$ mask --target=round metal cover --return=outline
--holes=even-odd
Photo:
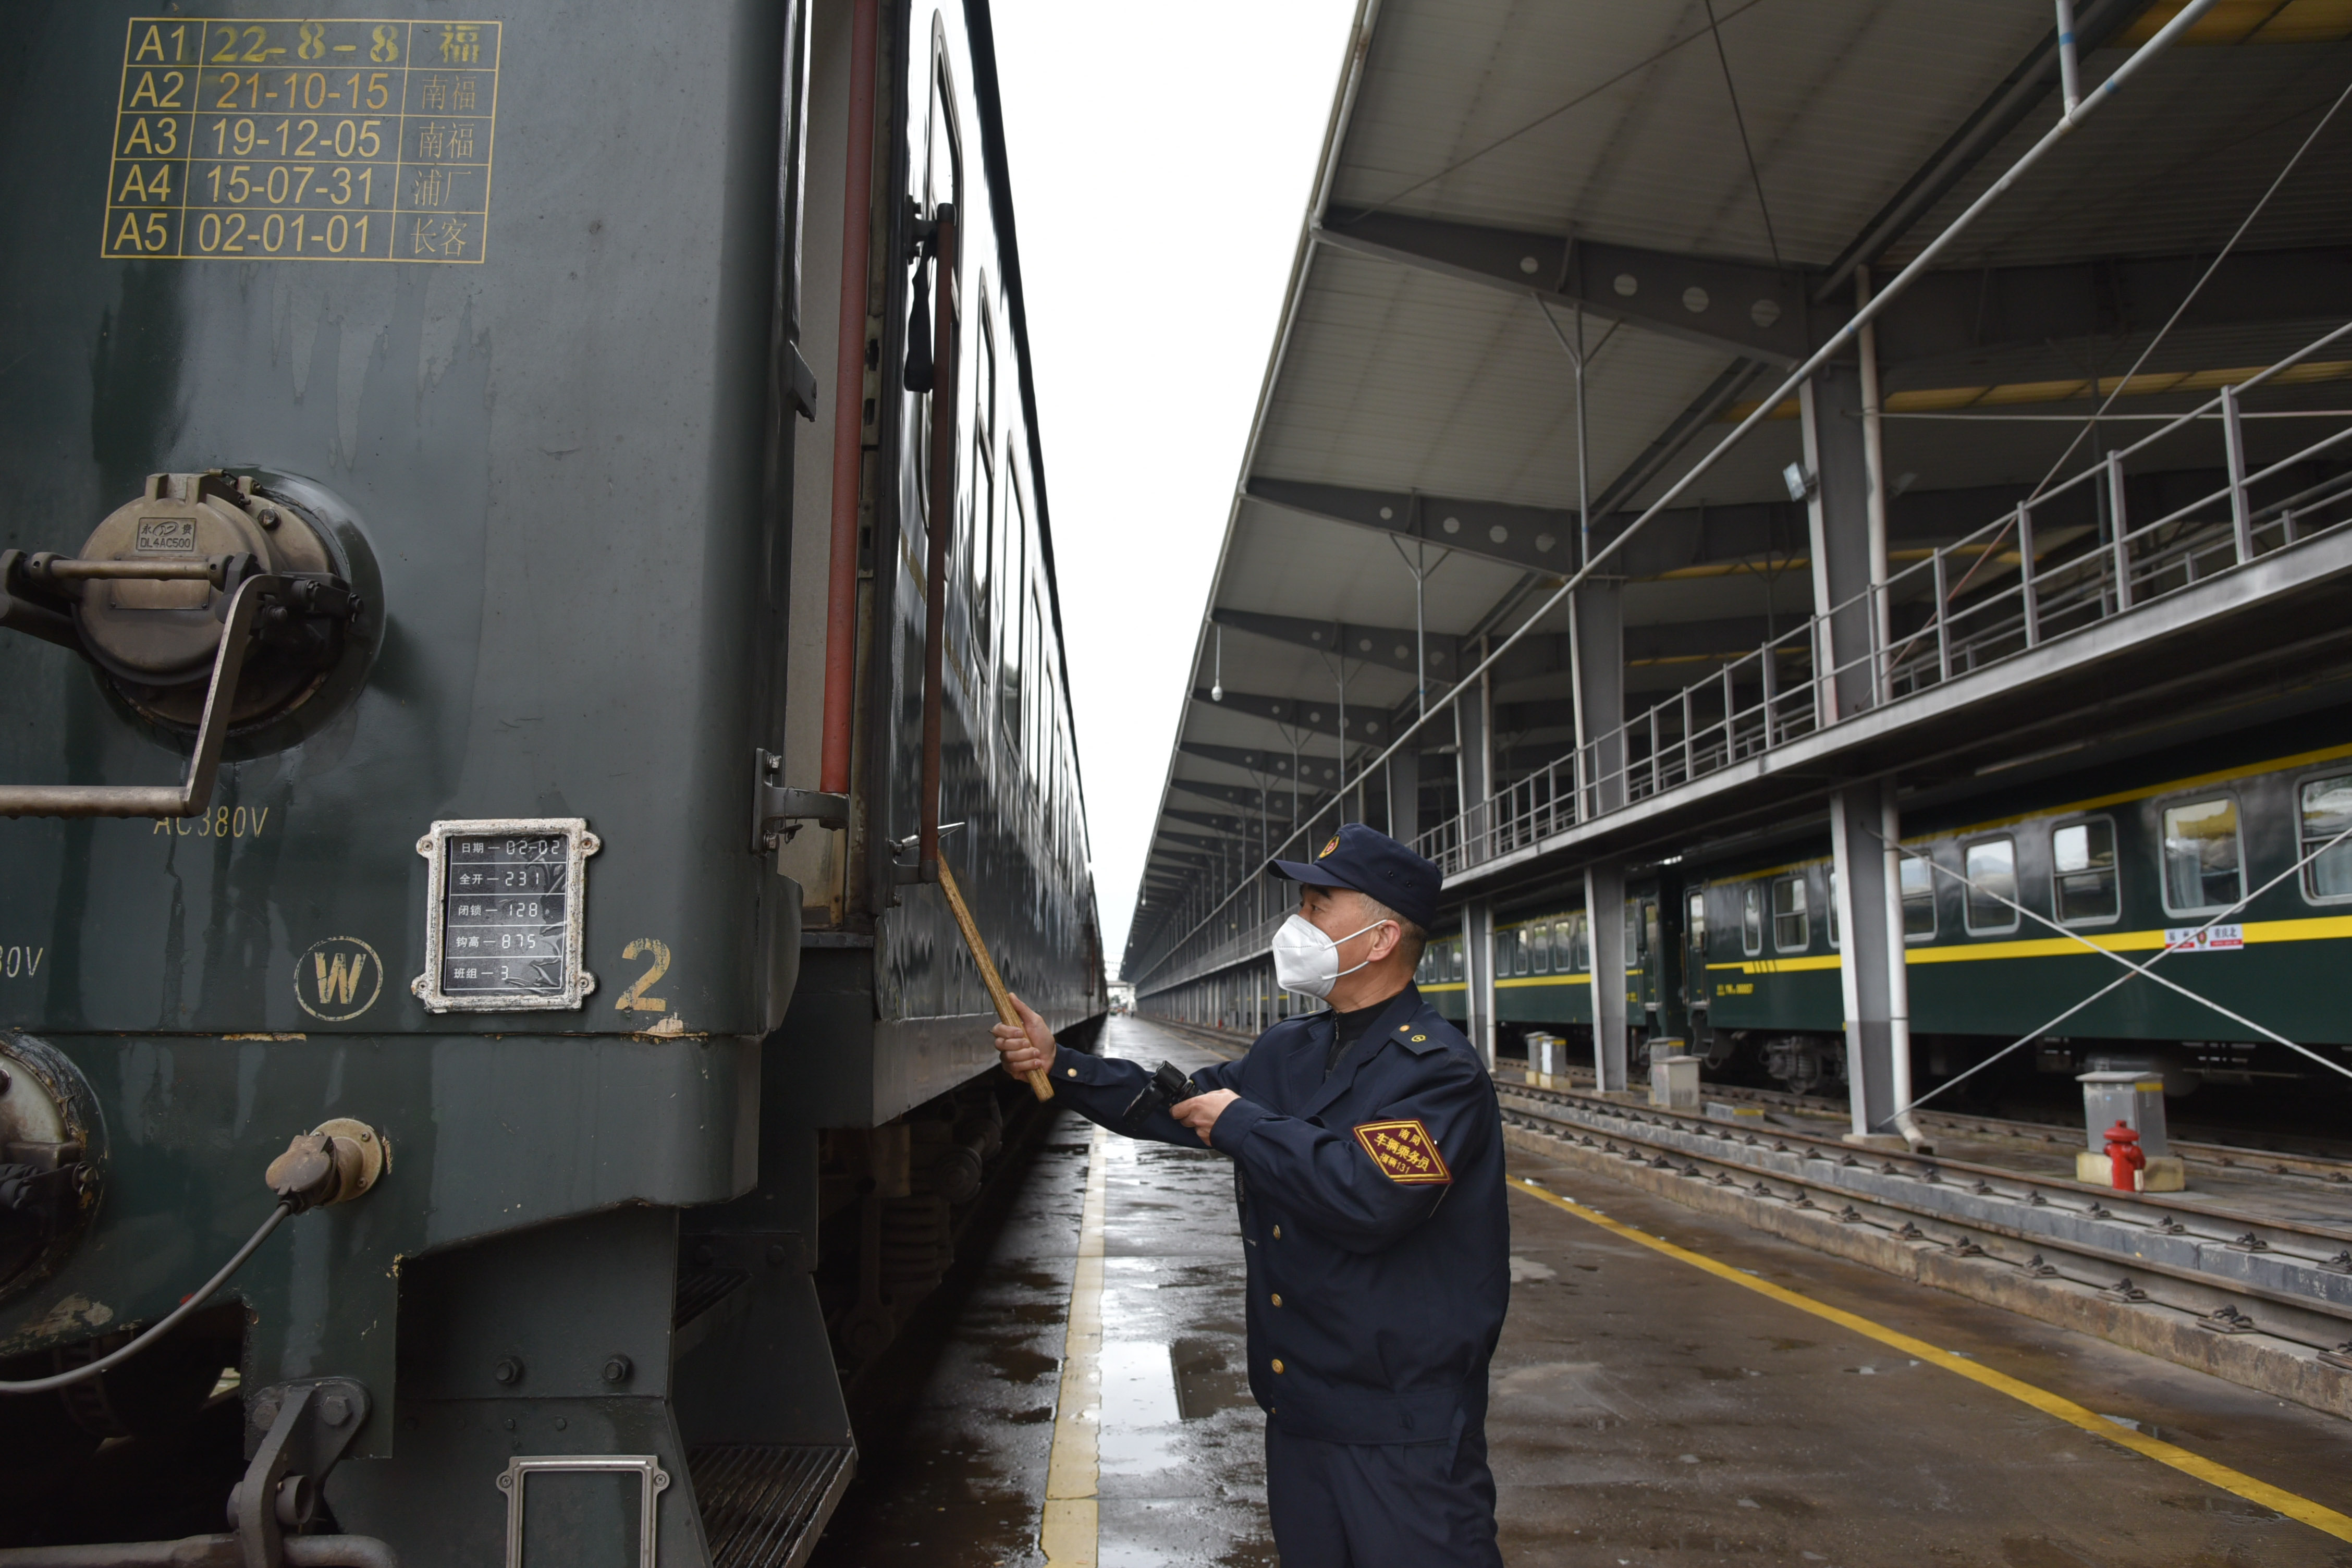
[[[302,513],[280,500],[254,493],[251,480],[218,473],[153,475],[143,495],[100,521],[80,551],[86,560],[203,561],[221,555],[250,554],[265,573],[315,574],[334,572],[337,564],[317,529]],[[116,579],[84,583],[74,611],[85,646],[133,703],[152,716],[186,727],[195,723],[218,646],[224,593],[208,582]],[[256,648],[238,684],[231,721],[243,725],[291,706],[308,694],[335,650],[322,647]]]
[[[313,531],[290,510],[255,500],[224,475],[156,475],[146,494],[114,511],[100,523],[79,552],[86,560],[200,561],[222,554],[250,553],[268,572],[322,572],[331,569],[328,552]],[[205,582],[123,579],[87,584],[80,595],[77,615],[87,647],[110,668],[130,679],[157,685],[201,679],[209,671],[218,645],[219,622],[213,613],[221,591]]]

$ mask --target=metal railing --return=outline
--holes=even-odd
[[[1936,548],[1882,584],[1838,604],[1513,783],[1418,837],[1414,847],[1452,874],[1789,745],[1843,721],[1932,689],[2101,624],[2352,521],[2352,468],[2318,478],[2296,472],[2334,454],[2352,458],[2352,415],[2334,413],[2331,433],[2256,469],[2248,466],[2242,397],[2262,385],[2295,382],[2294,368],[2352,333],[2349,322],[2120,448],[1959,541]],[[2144,522],[2130,517],[2126,467],[2164,441],[2210,426],[2221,436],[2223,484]]]

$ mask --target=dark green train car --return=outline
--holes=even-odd
[[[1498,920],[1495,930],[1496,1017],[1507,1047],[1528,1031],[1541,1030],[1588,1041],[1592,1022],[1590,916],[1582,908],[1549,905],[1533,913],[1518,913]],[[1638,1037],[1668,1034],[1682,1028],[1687,1007],[1683,978],[1687,967],[1680,941],[1688,914],[1675,904],[1679,887],[1669,880],[1637,882],[1629,891],[1623,909],[1628,1023]],[[1467,1017],[1465,938],[1454,936],[1430,943],[1415,979],[1443,1015],[1459,1023]]]
[[[2176,1092],[2207,1082],[2304,1079],[2326,1091],[2336,1076],[2265,1037],[2252,1023],[2352,1066],[2352,1021],[2343,981],[2352,971],[2352,842],[2325,847],[2352,823],[2352,744],[2310,745],[2342,722],[2265,732],[1943,808],[1905,838],[1902,881],[1912,1027],[1923,1082],[1950,1075],[2028,1036],[2044,1069],[2071,1071],[2091,1057],[2116,1056],[2162,1068]],[[1718,1058],[1743,1056],[1799,1089],[1843,1077],[1840,941],[1834,871],[1826,854],[1787,864],[1716,869],[1704,884],[1705,976],[1698,1004]],[[2160,971],[2183,990],[2132,976],[2105,952],[2165,960]]]
[[[803,1562],[856,1461],[841,1375],[880,1352],[936,1287],[1029,1094],[994,1070],[987,998],[946,906],[938,867],[952,863],[1010,980],[1066,1032],[1106,1008],[987,5],[738,0],[642,8],[520,0],[490,18],[25,0],[0,59],[0,191],[26,219],[0,238],[0,289],[15,307],[0,374],[0,447],[15,482],[0,524],[0,1548],[105,1543],[74,1560],[674,1566]],[[224,1289],[206,1280],[278,1215]]]
[[[2254,731],[2022,788],[1977,790],[1914,812],[1901,869],[1916,1080],[1925,1089],[2030,1036],[2010,1072],[2066,1074],[2105,1062],[2159,1069],[2175,1094],[2210,1084],[2307,1089],[2332,1104],[2344,1080],[2249,1026],[2254,1024],[2352,1067],[2352,841],[2326,847],[2352,824],[2352,743],[2315,744],[2352,730],[2343,715]],[[1846,1072],[1836,877],[1824,834],[1808,855],[1774,863],[1690,863],[1630,886],[1622,912],[1632,1038],[1685,1037],[1714,1075],[1805,1092],[1841,1086]],[[1506,1055],[1533,1029],[1567,1036],[1575,1060],[1591,1029],[1589,916],[1573,900],[1504,914],[1496,923],[1496,1024]],[[1467,1019],[1465,940],[1457,934],[1430,944],[1418,982],[1450,1019]],[[2170,948],[2160,972],[2192,995],[2126,973],[2108,952],[2143,963]]]

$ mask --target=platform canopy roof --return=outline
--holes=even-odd
[[[1344,68],[1206,611],[1127,957],[1133,975],[1291,831],[1294,757],[1302,824],[1373,755],[1418,712],[1417,648],[1433,701],[1488,637],[1513,630],[1580,560],[1580,516],[1598,542],[1658,494],[2013,162],[2062,115],[2058,43],[2049,0],[1670,0],[1666,3],[1364,0]],[[1890,535],[1895,547],[1958,538],[2012,506],[2081,433],[2095,394],[2131,367],[2352,80],[2352,8],[2337,0],[2220,0],[2191,32],[2005,195],[1875,328],[1886,426]],[[1622,555],[1627,700],[1673,688],[1810,613],[1805,515],[1783,480],[1801,430],[1794,416],[1767,421]],[[2335,122],[2313,143],[2116,403],[2157,411],[2231,368],[2264,364],[2341,320],[2352,289],[2352,124]],[[1573,745],[1565,662],[1541,657],[1561,618],[1495,679],[1496,770],[1503,780]],[[2179,10],[2178,0],[2076,0],[2084,91]],[[1454,739],[1442,719],[1415,738],[1425,755]],[[1444,792],[1453,770],[1424,762],[1423,784]],[[1585,360],[1581,445],[1574,365]]]

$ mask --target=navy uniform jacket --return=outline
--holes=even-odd
[[[1244,1058],[1193,1073],[1198,1087],[1238,1093],[1213,1127],[1213,1146],[1234,1159],[1247,1268],[1249,1374],[1255,1399],[1285,1430],[1330,1442],[1387,1444],[1448,1440],[1484,1422],[1488,1365],[1508,1303],[1508,1229],[1499,1113],[1492,1079],[1465,1037],[1408,986],[1375,1019],[1327,1079],[1323,1070],[1336,1026],[1329,1012],[1286,1020],[1261,1035]],[[1146,1067],[1062,1050],[1051,1070],[1056,1091],[1089,1119],[1115,1131],[1198,1149],[1199,1136],[1158,1109],[1127,1121],[1121,1115],[1150,1079]]]

